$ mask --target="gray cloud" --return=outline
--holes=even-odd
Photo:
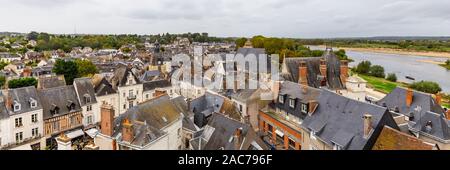
[[[448,9],[450,1],[446,0],[298,0],[192,0],[188,1],[170,0],[135,0],[131,1],[119,0],[0,0],[0,31],[14,31],[27,32],[32,30],[56,33],[73,33],[76,29],[77,33],[126,33],[149,34],[171,32],[175,33],[190,32],[208,32],[213,35],[220,36],[251,36],[260,34],[271,36],[308,38],[323,37],[369,36],[400,35],[450,35],[450,13]]]

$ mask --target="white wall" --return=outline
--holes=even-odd
[[[29,139],[32,138],[32,129],[34,128],[38,128],[38,132],[42,137],[43,135],[43,123],[44,125],[43,118],[43,111],[44,110],[41,109],[33,111],[16,115],[10,116],[9,121],[9,139],[8,143],[16,143],[16,141],[15,137],[16,133],[23,132],[23,140]],[[23,126],[21,127],[16,128],[15,125],[15,119],[17,118],[22,118],[22,122]],[[35,123],[32,122],[32,116],[33,114],[37,114],[38,121]]]
[[[141,84],[137,84],[135,85],[126,86],[122,87],[118,87],[119,103],[119,113],[121,114],[125,112],[125,111],[129,109],[129,101],[128,99],[130,90],[133,90],[133,94],[137,97],[135,98],[137,99],[133,100],[133,106],[136,106],[138,102],[142,102],[143,85]],[[124,107],[124,103],[125,105],[125,110]]]
[[[115,113],[114,117],[118,117],[120,113],[119,112],[119,99],[118,93],[113,93],[115,94],[111,94],[102,96],[98,96],[96,97],[97,99],[99,109],[103,103],[106,103],[112,105],[114,109]],[[101,112],[99,111],[99,119],[101,119],[101,115],[100,117]]]

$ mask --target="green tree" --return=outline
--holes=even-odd
[[[419,81],[421,82],[416,82],[410,85],[409,87],[418,91],[424,92],[426,93],[435,94],[441,91],[443,91],[442,90],[438,83],[429,81]]]
[[[371,66],[370,69],[370,73],[369,73],[370,75],[376,77],[383,78],[387,77],[385,75],[384,68],[382,66],[378,65],[373,65],[375,66]]]
[[[356,71],[357,73],[364,74],[368,74],[370,70],[371,66],[371,62],[369,61],[363,61],[361,62],[357,65],[355,72]]]
[[[79,73],[78,74],[78,69],[77,64],[73,61],[66,61],[59,59],[58,59],[55,64],[53,70],[54,73],[58,75],[64,75],[67,85],[69,85],[73,84],[74,79],[78,77]]]
[[[27,35],[28,40],[37,40],[39,35],[40,34],[34,31],[33,31],[31,32]]]
[[[26,78],[22,78],[11,80],[8,82],[8,88],[12,89],[17,88],[33,86],[37,86],[37,80],[35,78],[31,77],[24,77]]]
[[[450,59],[449,59],[444,63],[448,66],[450,66]]]
[[[0,61],[0,70],[3,70],[6,65],[7,67],[8,63],[2,61],[1,63]]]
[[[5,76],[0,76],[0,88],[3,88],[4,84],[5,86],[6,80]]]
[[[76,77],[88,77],[92,76],[97,73],[98,73],[98,69],[97,69],[96,65],[95,65],[89,60],[84,60],[76,59],[75,62],[77,66],[78,70],[78,76]]]
[[[240,38],[236,40],[235,43],[237,48],[242,47],[244,46],[246,41],[247,41],[247,38]]]
[[[395,73],[390,73],[386,76],[388,77],[386,78],[388,81],[395,82],[397,81],[397,77]]]

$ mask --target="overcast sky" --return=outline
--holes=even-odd
[[[450,0],[75,0],[0,0],[0,31],[23,32],[33,31],[55,33],[72,33],[117,34],[124,33],[143,34],[201,32],[207,32],[214,36],[247,36],[260,35],[282,37],[306,38],[341,37],[381,36],[450,36]]]

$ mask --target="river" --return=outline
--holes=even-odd
[[[445,93],[450,93],[450,71],[442,67],[437,64],[431,62],[445,62],[448,58],[429,57],[421,56],[404,55],[392,54],[378,53],[368,52],[346,51],[347,56],[355,61],[349,64],[349,66],[352,67],[356,66],[359,62],[366,60],[370,61],[374,65],[380,65],[384,67],[386,74],[390,73],[394,73],[397,75],[398,81],[410,83],[415,82],[404,77],[409,76],[415,78],[415,81],[419,81],[423,80],[428,81],[433,81],[439,83],[439,84]],[[313,46],[309,46],[313,50],[324,50],[324,47]]]

